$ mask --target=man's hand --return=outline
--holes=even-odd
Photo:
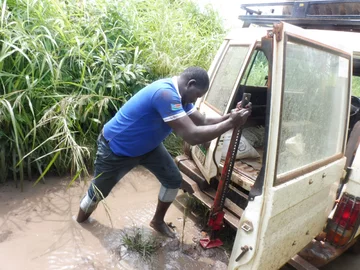
[[[239,110],[243,108],[242,105],[242,101],[241,101],[237,103],[236,108],[237,109]],[[247,110],[249,107],[250,111],[251,113],[252,108],[252,104],[250,101],[245,107]]]
[[[241,103],[240,101],[237,105],[236,109],[232,110],[230,114],[230,118],[232,123],[234,127],[241,126],[245,124],[249,115],[251,114],[252,104],[250,103],[247,105],[245,109],[241,107]]]

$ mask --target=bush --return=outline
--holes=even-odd
[[[2,7],[1,17],[0,82],[0,169],[0,182],[4,182],[8,177],[21,182],[26,177],[39,176],[34,185],[49,171],[60,174],[82,172],[86,174],[92,167],[97,137],[104,123],[114,115],[119,107],[141,88],[153,80],[178,73],[187,66],[196,65],[208,68],[211,60],[222,39],[224,32],[217,14],[208,8],[202,11],[191,1],[158,0],[141,1],[137,0],[118,1],[114,0],[101,1],[17,0],[0,2]]]

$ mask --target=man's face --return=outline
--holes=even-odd
[[[195,84],[188,84],[182,96],[182,103],[184,104],[195,103],[198,98],[200,98],[206,93],[207,89],[203,89],[197,88]]]

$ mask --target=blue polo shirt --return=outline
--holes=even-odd
[[[113,118],[104,125],[104,138],[109,141],[109,145],[111,149],[116,155],[134,157],[145,154],[153,150],[162,143],[163,140],[171,133],[171,129],[167,122],[177,119],[186,115],[189,115],[195,111],[195,107],[191,104],[182,105],[181,96],[178,90],[177,81],[175,77],[173,78],[163,79],[156,81],[142,89],[123,105]]]

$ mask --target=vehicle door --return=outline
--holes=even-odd
[[[241,218],[230,260],[229,269],[278,269],[302,249],[322,230],[333,207],[339,181],[342,176],[345,160],[344,154],[347,131],[349,109],[352,63],[352,53],[341,46],[341,39],[333,42],[325,41],[308,31],[283,22],[275,26],[269,34],[273,39],[271,78],[271,92],[268,96],[268,117],[266,123],[266,145],[263,166],[249,195],[249,202]]]

